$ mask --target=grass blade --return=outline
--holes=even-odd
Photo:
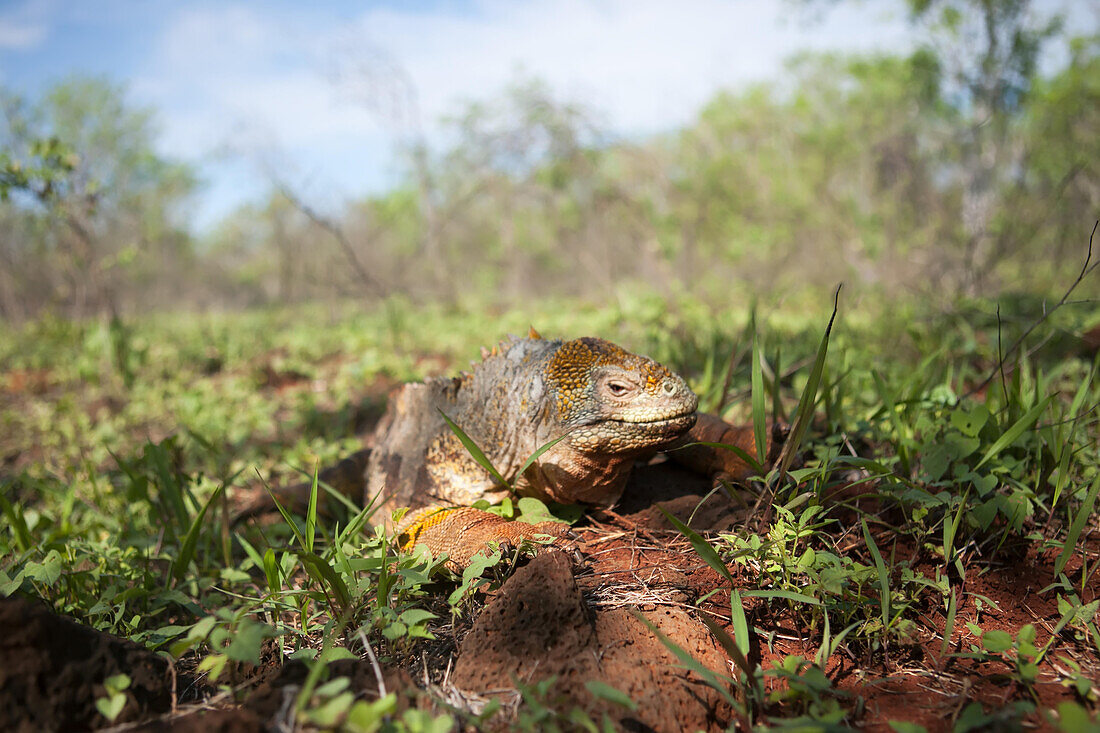
[[[292,532],[299,545],[305,549],[305,539],[301,533],[299,528],[288,509],[284,507],[258,470],[256,472],[277,509]]]
[[[535,452],[531,454],[521,466],[516,475],[517,477],[522,476],[529,466],[548,450],[569,436],[569,432],[552,440],[538,448]]]
[[[834,307],[826,329],[820,344],[805,388],[800,399],[791,431],[777,461],[778,474],[784,477],[797,452],[812,419],[818,390],[828,348],[828,343],[837,312],[840,287],[838,286],[834,299]]]
[[[947,612],[943,634],[943,642],[941,648],[941,657],[945,657],[949,647],[955,623],[957,608],[957,595],[954,589],[949,586],[950,599],[949,597]]]
[[[511,488],[511,483],[503,477],[476,443],[450,418],[442,410],[438,411],[448,426],[457,437],[476,462],[484,468],[499,484]]]
[[[804,603],[811,605],[822,605],[821,601],[811,596],[787,590],[749,590],[744,592],[743,596],[756,598],[769,599],[779,598],[792,601]]]
[[[730,691],[730,686],[734,681],[729,677],[711,670],[696,659],[687,651],[678,645],[663,633],[647,618],[639,612],[633,611],[634,616],[653,633],[664,646],[688,669],[695,672],[724,697],[733,707],[738,707],[739,703]]]
[[[698,441],[676,446],[673,450],[678,450],[695,446],[701,446],[730,451],[740,459],[759,476],[765,476],[767,471],[761,462],[738,446],[722,443]]]
[[[347,586],[328,562],[311,552],[302,551],[296,553],[309,575],[323,586],[328,585],[332,590],[341,614],[346,610],[351,600]]]
[[[0,491],[0,509],[5,517],[7,517],[14,536],[16,547],[21,552],[26,552],[36,544],[30,532],[21,507],[17,510]],[[4,489],[9,485],[5,482]]]
[[[890,596],[889,579],[882,556],[870,532],[865,518],[861,518],[862,529],[866,544],[874,561],[879,580],[880,590],[880,605],[884,630],[889,627],[890,613]]]
[[[306,516],[305,533],[305,549],[309,552],[313,552],[316,530],[317,520],[318,480],[318,473],[315,469],[312,480]]]
[[[695,531],[684,524],[658,504],[656,506],[675,528],[688,539],[698,555],[711,567],[733,585],[734,581],[727,567],[709,542]]]
[[[1071,557],[1084,526],[1092,514],[1097,499],[1097,495],[1100,490],[1100,473],[1094,480],[1085,498],[1072,521],[1060,554],[1055,564],[1054,571],[1055,576],[1060,574]]]
[[[740,636],[736,639],[730,637],[724,629],[711,619],[705,616],[699,616],[715,638],[741,671],[751,678],[753,673],[753,668],[747,657],[747,650],[742,650],[740,644]]]
[[[761,361],[763,357],[754,323],[751,380],[753,420],[753,425],[757,460],[761,463],[767,459],[766,442],[765,396]]]
[[[987,451],[975,467],[975,470],[980,467],[1018,439],[1023,433],[1034,425],[1042,412],[1049,404],[1054,396],[1049,396],[1034,406],[1012,426],[1001,435]]]
[[[597,679],[591,679],[584,684],[589,693],[598,698],[622,707],[627,710],[632,711],[637,710],[637,704],[625,693],[620,690]]]
[[[193,519],[183,541],[178,555],[173,564],[173,575],[181,581],[194,555],[203,521],[210,507],[225,489],[226,484],[222,483],[213,493]]]

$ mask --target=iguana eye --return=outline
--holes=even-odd
[[[608,388],[611,393],[616,396],[621,396],[629,391],[629,386],[623,383],[613,381],[608,383]]]

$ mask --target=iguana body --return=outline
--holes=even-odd
[[[567,342],[530,338],[505,342],[476,365],[471,373],[452,379],[435,378],[399,389],[378,427],[366,474],[367,497],[382,496],[384,509],[430,505],[468,505],[480,499],[500,499],[508,492],[476,461],[445,421],[444,413],[481,448],[494,467],[514,485],[519,494],[560,502],[610,506],[620,497],[631,467],[639,455],[672,443],[696,423],[697,398],[680,377],[659,364],[596,338]],[[525,460],[544,445],[564,435],[563,439],[540,456],[521,476],[517,475]]]
[[[696,413],[698,399],[682,379],[661,364],[600,339],[588,338],[566,341],[542,339],[533,330],[527,339],[512,339],[485,353],[472,372],[452,379],[434,378],[401,387],[393,396],[374,434],[373,447],[322,473],[320,479],[349,495],[361,490],[365,502],[375,502],[385,516],[403,506],[411,510],[399,527],[409,545],[422,540],[435,551],[446,550],[459,565],[492,538],[516,541],[550,529],[544,525],[510,524],[487,512],[465,508],[479,499],[499,500],[511,492],[476,461],[444,419],[444,413],[468,435],[518,494],[563,503],[611,506],[620,498],[634,462],[663,448],[690,441],[731,442],[753,454],[748,430],[733,428],[717,418]],[[686,462],[703,471],[745,478],[749,469],[729,452],[692,448],[681,451]],[[519,474],[524,462],[541,447],[561,438]]]

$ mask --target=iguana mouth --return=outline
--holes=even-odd
[[[679,424],[685,424],[685,429],[690,428],[695,422],[697,418],[696,410],[691,412],[664,418],[649,420],[609,419],[603,422],[616,423],[627,425],[643,426],[650,428],[664,426],[675,426]]]
[[[692,411],[650,420],[644,419],[614,418],[607,419],[606,422],[615,422],[627,424],[643,424],[648,425],[664,423],[670,423],[683,420],[689,418],[695,419],[697,415],[697,411],[693,410]]]

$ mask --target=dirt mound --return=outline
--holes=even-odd
[[[693,673],[677,667],[678,661],[629,609],[590,608],[584,603],[566,556],[557,552],[542,553],[505,583],[495,599],[485,608],[462,643],[451,681],[460,689],[481,694],[496,694],[556,676],[548,703],[565,714],[576,705],[598,721],[605,713],[623,729],[660,731],[710,729],[725,717],[721,696]],[[677,608],[661,607],[643,613],[656,627],[709,668],[725,673],[727,663],[705,627]],[[638,706],[632,711],[595,696],[585,685],[595,680],[625,692]]]
[[[83,729],[107,725],[108,721],[96,710],[95,700],[107,696],[103,683],[106,678],[123,672],[131,678],[126,703],[115,723],[136,720],[167,711],[170,707],[170,670],[164,659],[138,645],[83,626],[55,614],[43,604],[14,597],[0,600],[0,627],[4,630],[0,640],[0,731],[27,731]]]

